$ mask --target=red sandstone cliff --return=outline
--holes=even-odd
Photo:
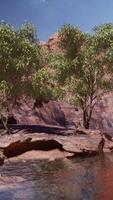
[[[59,52],[60,50],[58,44],[59,38],[58,37],[58,33],[53,34],[50,38],[49,38],[47,42],[45,41],[40,41],[39,45],[47,49],[52,52]]]

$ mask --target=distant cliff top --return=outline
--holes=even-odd
[[[47,42],[45,41],[40,41],[39,44],[41,46],[48,49],[50,51],[55,52],[59,52],[60,50],[58,46],[58,40],[59,42],[58,33],[57,32],[55,33],[51,36],[49,38]]]

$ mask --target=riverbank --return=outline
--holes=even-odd
[[[71,130],[67,130],[67,131],[61,134],[57,134],[37,133],[39,132],[33,133],[29,133],[25,130],[16,130],[13,135],[1,135],[0,138],[0,163],[1,165],[5,162],[11,161],[37,159],[45,159],[50,160],[61,159],[79,156],[93,156],[98,154],[102,152],[112,152],[113,148],[113,142],[109,140],[104,136],[102,135],[100,131],[87,130],[83,129],[78,129],[76,130],[71,132]]]

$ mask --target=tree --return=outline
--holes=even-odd
[[[17,100],[15,99],[24,95],[29,96],[30,94],[28,93],[29,89],[29,86],[33,75],[41,66],[41,56],[40,49],[38,45],[35,41],[36,41],[34,30],[31,25],[28,24],[24,26],[19,30],[15,30],[12,26],[4,22],[1,22],[0,25],[0,87],[1,102],[0,100],[1,107],[0,105],[1,110],[0,112],[3,117],[1,118],[6,120],[7,121],[4,112],[8,112],[9,102],[9,100],[13,101]]]
[[[22,38],[29,39],[27,40],[31,43],[35,43],[36,42],[37,44],[38,38],[37,40],[37,35],[36,30],[33,24],[29,22],[26,22],[26,23],[22,25],[22,26],[18,31],[19,36],[24,37]]]
[[[33,93],[32,91],[33,98],[37,99],[36,100],[36,103],[35,104],[40,107],[42,107],[44,102],[47,103],[51,98],[52,100],[52,90],[54,86],[52,82],[51,75],[51,73],[47,70],[49,69],[43,68],[39,70],[37,70],[39,71],[35,73],[32,80]]]
[[[99,49],[99,46],[95,43],[102,37],[99,35],[97,35],[97,31],[92,37],[90,35],[89,37],[85,36],[86,40],[82,40],[82,41],[81,45],[78,45],[78,40],[74,40],[74,36],[76,39],[76,35],[75,28],[71,26],[66,27],[65,29],[65,26],[60,29],[61,40],[60,43],[64,50],[64,63],[63,65],[61,64],[57,66],[58,70],[58,77],[60,82],[62,76],[63,78],[63,82],[66,87],[67,84],[67,90],[70,94],[71,91],[71,100],[74,104],[78,103],[78,105],[82,108],[83,112],[83,124],[86,129],[88,129],[90,124],[90,122],[92,115],[93,109],[98,99],[103,92],[109,89],[111,89],[110,81],[111,80],[106,78],[106,71],[108,71],[108,68],[104,65],[105,59],[105,55],[102,54],[101,51],[102,48]],[[85,34],[79,32],[79,35],[83,35],[84,36]],[[68,39],[66,38],[70,38],[68,44]],[[97,44],[103,44],[101,43],[97,42],[99,43]],[[110,71],[109,74],[110,76]]]
[[[74,99],[75,103],[79,103],[77,104],[82,108],[83,112],[83,124],[86,129],[88,129],[90,125],[90,121],[92,116],[93,109],[97,102],[104,92],[111,88],[110,81],[105,78],[105,72],[106,70],[104,69],[103,60],[102,61],[95,52],[92,47],[89,47],[89,49],[85,49],[82,53],[82,60],[80,61],[81,69],[78,64],[77,68],[79,67],[78,71],[79,71],[78,75],[76,77],[76,73],[74,76],[75,80],[74,81],[74,85],[72,91],[75,95],[74,94]]]
[[[56,68],[54,67],[55,65],[56,57],[55,55],[48,52],[42,51],[43,55],[42,58],[44,67],[43,67],[36,72],[32,77],[32,98],[36,99],[36,101],[34,107],[42,107],[43,105],[43,103],[47,103],[51,100],[57,100],[61,97],[62,91],[62,90],[59,86],[56,77]]]
[[[69,24],[66,24],[62,26],[59,30],[59,46],[64,52],[67,58],[72,60],[76,58],[75,57],[79,56],[78,55],[80,50],[85,43],[89,41],[89,36],[81,31],[80,30],[78,27],[75,27]]]
[[[9,89],[6,81],[1,81],[0,86],[0,104],[1,118],[4,128],[5,129],[7,133],[9,133],[7,125],[8,113],[8,105],[7,96],[9,96]]]

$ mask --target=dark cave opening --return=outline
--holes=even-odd
[[[12,115],[7,117],[9,118],[8,119],[7,124],[11,125],[12,124],[17,124],[17,122],[16,118]],[[0,124],[3,124],[2,120],[0,118]]]

